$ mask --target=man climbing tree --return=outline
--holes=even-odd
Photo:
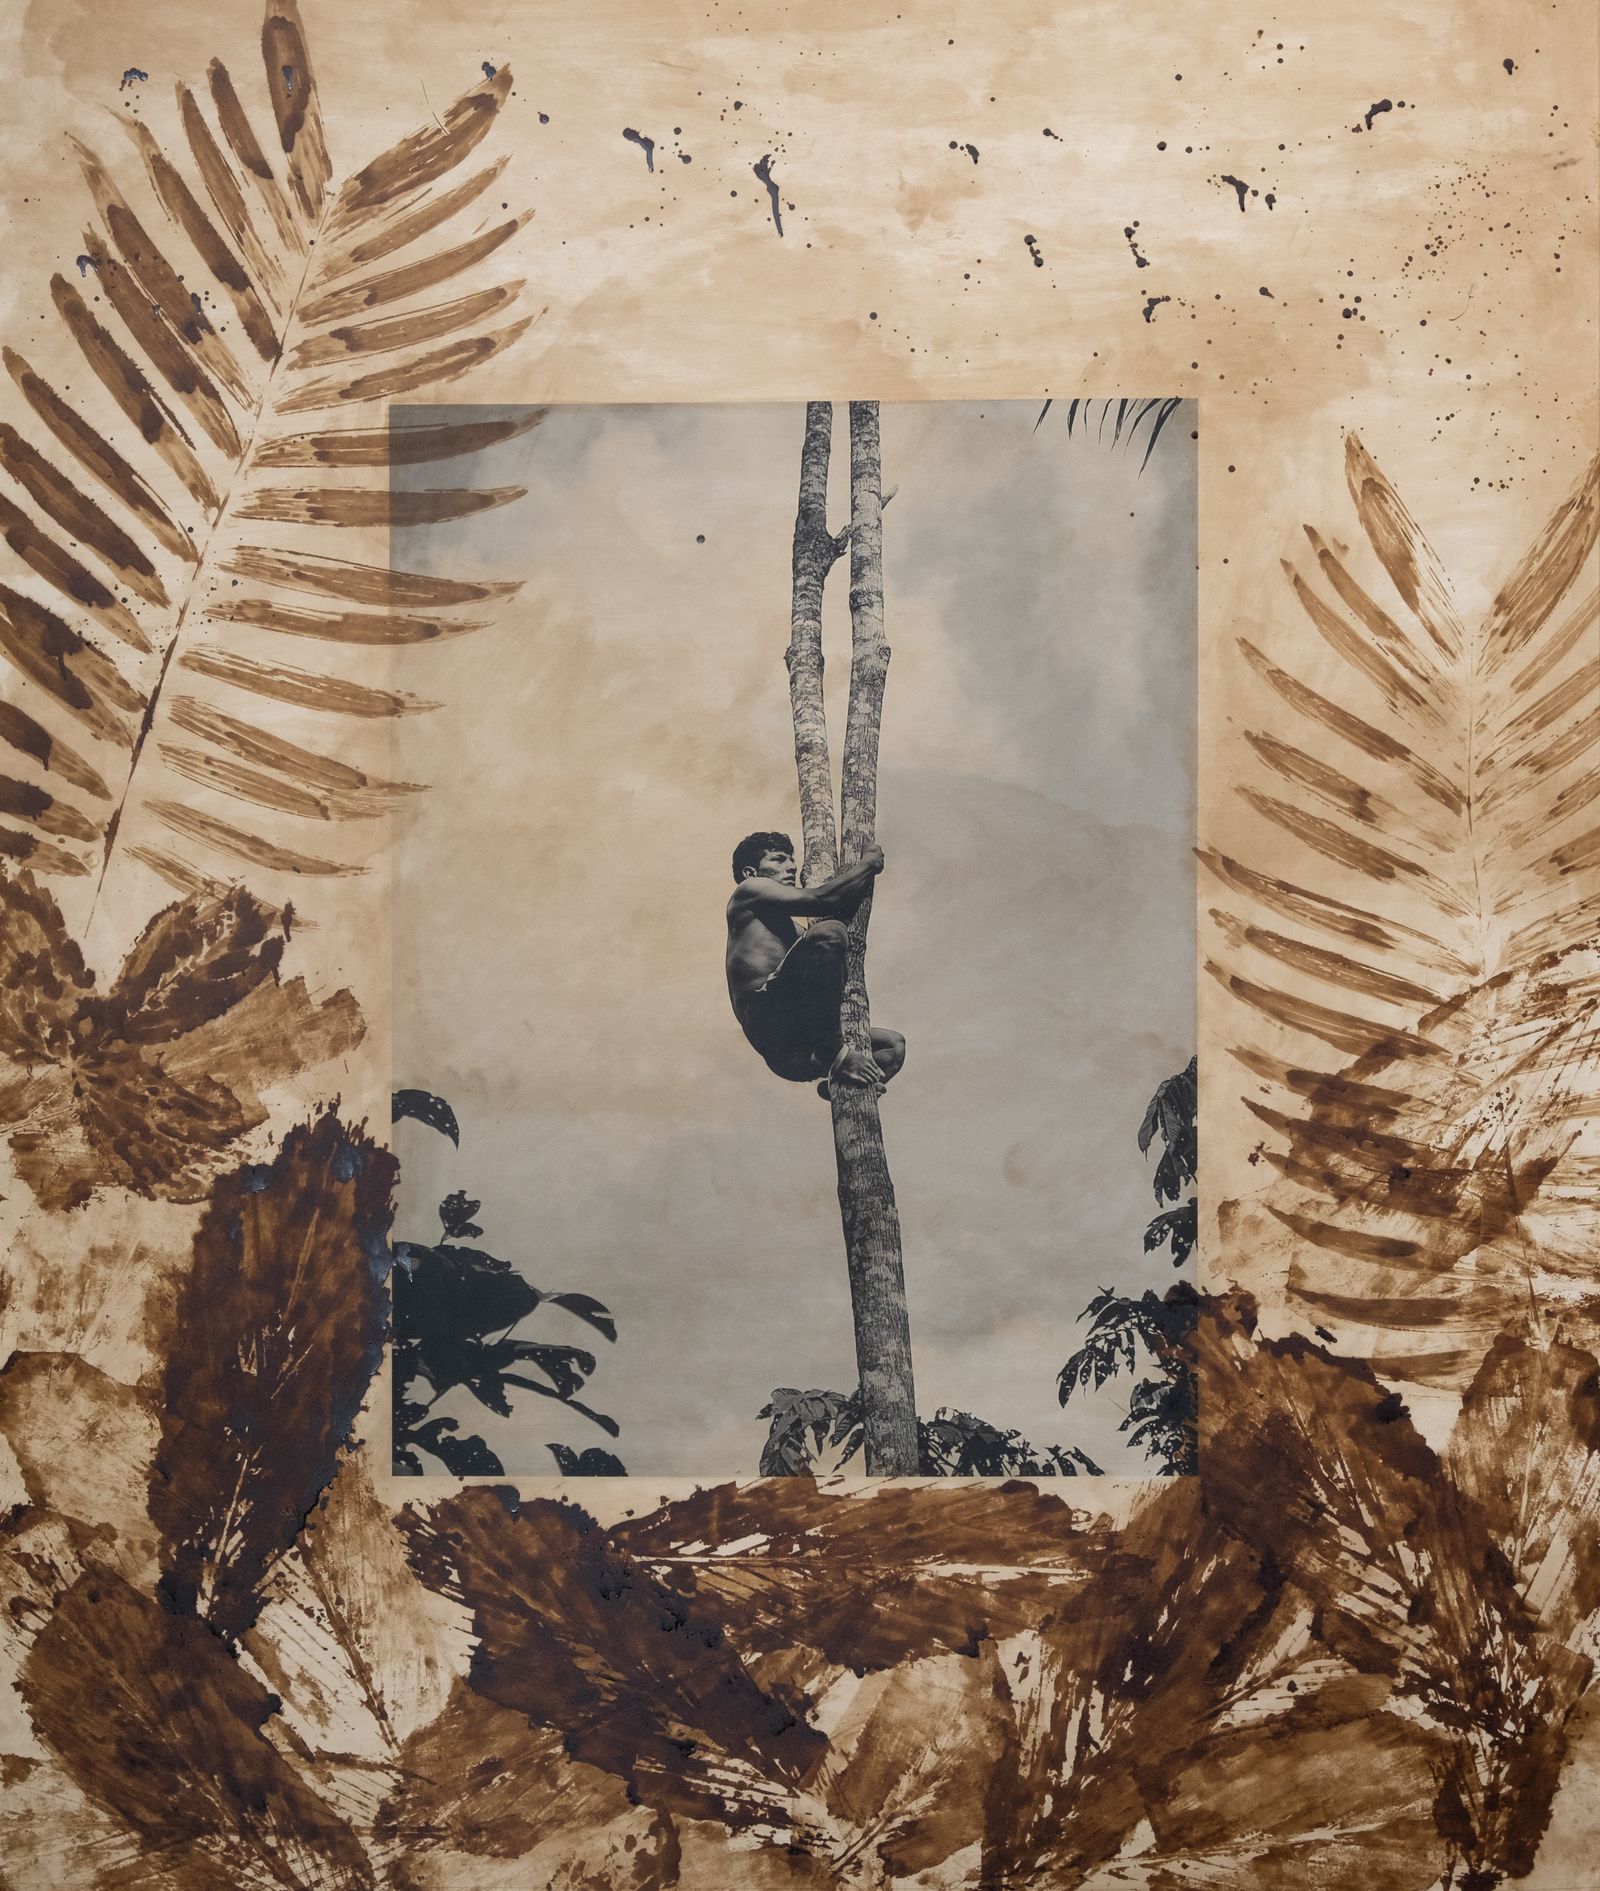
[[[865,975],[865,951],[874,882],[884,862],[875,837],[878,738],[889,649],[883,633],[881,454],[877,403],[850,403],[851,521],[847,531],[830,534],[825,517],[833,415],[830,402],[807,403],[793,552],[790,644],[786,650],[805,853],[798,884],[789,837],[772,833],[751,835],[735,856],[736,891],[729,905],[729,991],[748,1037],[779,1075],[806,1081],[826,1069],[822,1087],[831,1100],[838,1185],[852,1303],[866,1469],[874,1476],[915,1476],[919,1469],[919,1442],[898,1214],[879,1118],[879,1096],[904,1059],[904,1040],[870,1023]],[[822,598],[827,573],[848,547],[851,563],[852,666],[842,772],[840,818],[836,828],[822,682]],[[793,924],[797,915],[815,920],[802,935]],[[849,867],[838,869],[840,834]]]
[[[849,941],[847,927],[883,865],[883,850],[873,847],[863,859],[816,886],[799,888],[791,839],[781,832],[748,835],[733,853],[736,888],[727,907],[727,973],[731,1002],[747,1038],[777,1076],[800,1082],[817,1080],[820,1095],[830,1098],[834,1082],[882,1087],[901,1069],[906,1051],[902,1035],[882,1027],[872,1027],[870,1056],[844,1041],[841,1019]],[[796,927],[798,917],[813,921],[803,932]]]

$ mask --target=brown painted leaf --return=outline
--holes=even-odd
[[[298,431],[266,441],[257,451],[258,466],[392,466],[424,463],[477,453],[519,435],[540,424],[551,410],[532,406],[507,416],[477,421],[393,424],[386,428],[333,428],[315,432]],[[389,573],[396,581],[409,574]]]
[[[1560,1340],[1541,1345],[1506,1334],[1494,1342],[1466,1394],[1450,1440],[1448,1462],[1457,1487],[1478,1504],[1515,1577],[1519,1592],[1541,1627],[1565,1643],[1600,1610],[1600,1376],[1594,1354]]]
[[[133,739],[127,718],[140,707],[137,694],[107,658],[52,611],[0,584],[0,647],[15,667],[100,740],[128,749]]]
[[[1451,1485],[1439,1460],[1416,1432],[1401,1401],[1360,1362],[1331,1359],[1298,1337],[1274,1342],[1253,1338],[1253,1308],[1246,1303],[1207,1305],[1196,1331],[1202,1433],[1200,1463],[1207,1514],[1274,1564],[1317,1608],[1319,1636],[1361,1672],[1391,1678],[1394,1698],[1438,1741],[1436,1815],[1440,1837],[1470,1871],[1518,1874],[1528,1869],[1560,1775],[1566,1719],[1588,1679],[1590,1664],[1533,1625],[1478,1505]]]
[[[441,1502],[424,1516],[403,1518],[413,1563],[426,1584],[469,1605],[480,1644],[469,1679],[479,1694],[564,1734],[570,1755],[630,1781],[643,1803],[668,1809],[711,1810],[737,1824],[768,1818],[822,1752],[823,1742],[783,1697],[759,1688],[725,1636],[718,1618],[610,1543],[605,1532],[576,1506],[540,1501],[521,1503],[506,1489],[473,1488]]]
[[[283,846],[182,803],[156,798],[147,803],[150,815],[178,835],[203,844],[232,859],[278,873],[324,877],[344,876],[366,871],[361,865],[328,859]]]
[[[1242,1891],[1372,1891],[1376,1887],[1423,1886],[1442,1872],[1448,1852],[1432,1818],[1437,1786],[1434,1743],[1414,1724],[1394,1715],[1369,1711],[1324,1728],[1293,1714],[1266,1737],[1254,1732],[1205,1753],[1178,1775],[1151,1815],[1155,1846],[1136,1854],[1148,1891],[1184,1891],[1206,1884]]]
[[[281,348],[273,317],[240,258],[236,256],[145,125],[138,120],[126,119],[123,125],[135,139],[158,198],[171,221],[187,235],[214,278],[229,294],[246,334],[262,360],[271,364],[280,357]]]
[[[175,698],[170,712],[174,726],[206,738],[218,751],[273,772],[289,785],[320,801],[323,818],[357,818],[383,811],[402,797],[420,791],[420,784],[387,781],[262,731],[191,697]]]
[[[78,154],[91,193],[115,250],[169,333],[220,386],[239,407],[248,409],[254,400],[251,384],[226,341],[212,324],[199,297],[193,295],[174,266],[122,196],[95,153],[76,138],[68,138]]]
[[[331,1111],[289,1133],[275,1161],[238,1170],[217,1183],[195,1239],[194,1265],[181,1291],[174,1340],[165,1365],[163,1437],[151,1483],[151,1514],[163,1539],[163,1591],[174,1609],[197,1612],[224,1636],[241,1634],[259,1613],[262,1585],[275,1560],[290,1548],[329,1481],[380,1360],[388,1307],[386,1234],[396,1167],[392,1158]]]
[[[503,66],[484,82],[451,103],[437,122],[409,135],[351,177],[340,191],[335,227],[348,226],[375,210],[397,202],[433,183],[460,164],[483,140],[512,89],[511,67]]]
[[[328,530],[444,522],[521,496],[521,489],[390,494],[385,487],[273,488],[262,483],[273,465],[386,466],[462,455],[535,425],[540,414],[390,437],[375,411],[384,400],[442,386],[513,344],[529,324],[509,317],[522,281],[458,282],[522,226],[515,215],[491,230],[447,233],[499,170],[466,172],[509,90],[509,72],[492,77],[335,187],[308,39],[294,0],[266,0],[256,101],[243,100],[225,66],[211,61],[209,109],[189,84],[177,84],[181,137],[164,143],[146,122],[128,120],[129,173],[77,144],[97,226],[83,237],[83,263],[118,322],[115,340],[65,277],[52,280],[55,311],[128,423],[126,437],[104,431],[7,349],[6,365],[64,464],[0,422],[0,464],[60,530],[59,542],[0,494],[0,527],[25,565],[70,606],[71,622],[16,594],[0,592],[0,648],[52,702],[46,733],[57,709],[128,752],[103,827],[42,794],[0,787],[0,856],[60,875],[98,872],[94,898],[125,851],[185,890],[215,885],[215,857],[250,874],[338,875],[363,869],[299,844],[293,826],[381,813],[388,789],[310,784],[201,733],[192,745],[172,741],[167,682],[178,668],[197,669],[252,693],[257,722],[283,701],[345,715],[392,714],[410,701],[340,675],[315,679],[194,644],[206,597],[228,596],[211,617],[346,643],[430,641],[479,627],[435,612],[507,590],[372,570],[351,594],[319,587],[361,570],[273,532],[262,546],[255,524]],[[383,607],[383,614],[286,612],[257,593],[288,573],[290,584]],[[147,786],[150,756],[164,756],[173,773],[233,800],[238,819]],[[77,628],[86,617],[153,658],[135,687]],[[314,437],[288,424],[299,413],[335,406],[367,411],[367,424]],[[162,457],[185,490],[160,496],[136,468],[147,445]],[[232,328],[191,285],[193,256],[229,307]],[[277,151],[264,149],[251,118],[270,105]],[[288,752],[271,727],[258,727],[250,746]],[[336,325],[340,298],[375,319]],[[427,287],[444,292],[427,308],[396,308]],[[43,1099],[32,1131],[37,1157],[50,1113]],[[215,533],[221,490],[229,494],[230,531]],[[403,613],[406,592],[430,594],[416,618]],[[110,582],[92,575],[80,552],[110,567]],[[166,1114],[177,1124],[190,1104],[169,1096]],[[58,843],[99,844],[97,861]],[[150,608],[135,615],[121,592],[131,590]]]
[[[348,1452],[293,1548],[276,1563],[265,1585],[265,1608],[244,1639],[248,1652],[282,1702],[285,1721],[313,1752],[392,1761],[413,1735],[436,1724],[467,1664],[471,1643],[466,1611],[423,1587],[407,1563],[390,1507],[374,1491],[366,1452]]]
[[[307,552],[288,554],[256,548],[243,548],[231,556],[224,568],[241,577],[255,579],[268,586],[355,603],[398,608],[438,609],[510,594],[519,588],[515,581],[465,580],[420,573],[395,571]]]
[[[669,1816],[638,1804],[621,1778],[568,1756],[561,1733],[500,1707],[459,1681],[443,1715],[408,1740],[399,1757],[397,1789],[375,1820],[375,1852],[387,1868],[396,1891],[431,1891],[440,1884],[483,1882],[501,1861],[516,1860],[521,1881],[531,1885],[603,1885],[606,1891],[662,1891],[678,1882],[676,1834]]]
[[[159,453],[195,500],[208,511],[214,512],[222,502],[194,451],[188,434],[144,372],[93,316],[77,290],[59,274],[50,281],[54,304],[88,364],[141,438]]]
[[[610,1531],[614,1544],[714,1611],[741,1654],[766,1655],[805,1646],[820,1673],[830,1666],[866,1672],[946,1651],[974,1655],[981,1641],[1015,1634],[1098,1571],[1132,1572],[1106,1523],[1027,1483],[908,1488],[892,1484],[849,1495],[819,1488],[808,1478],[708,1487]]]
[[[82,1539],[85,1556],[115,1569],[135,1586],[152,1587],[157,1573],[155,1534],[145,1509],[149,1469],[160,1427],[150,1395],[117,1381],[73,1353],[17,1352],[0,1369],[0,1431],[16,1455],[30,1503],[39,1508],[90,1527]]]
[[[348,992],[313,1004],[301,981],[279,982],[278,967],[286,938],[283,919],[239,888],[193,895],[155,915],[131,950],[109,994],[98,992],[52,896],[28,873],[9,878],[0,872],[0,970],[12,975],[9,997],[0,1004],[0,1053],[31,1075],[0,1088],[0,1104],[18,1173],[48,1208],[80,1206],[100,1186],[118,1186],[147,1197],[198,1200],[237,1137],[266,1119],[258,1088],[350,1048],[361,1037],[360,1015]]]
[[[198,555],[191,538],[182,531],[159,496],[103,435],[31,368],[21,356],[5,348],[5,366],[32,409],[73,457],[118,501],[137,516],[164,550],[189,563],[195,562]]]
[[[375,226],[357,225],[357,235],[341,245],[337,238],[322,250],[314,285],[319,288],[341,281],[350,274],[398,251],[447,220],[476,199],[500,176],[508,160],[503,156],[447,191],[431,191],[412,208],[404,205]]]
[[[226,68],[213,59],[210,69],[212,95],[224,135],[254,186],[276,228],[277,243],[263,241],[255,216],[192,91],[180,82],[177,92],[181,120],[194,163],[223,227],[250,270],[255,285],[281,308],[285,287],[285,253],[301,254],[304,242],[245,115]]]
[[[283,604],[269,599],[221,600],[207,611],[211,621],[239,623],[287,635],[308,637],[323,641],[374,646],[394,646],[435,641],[481,628],[481,620],[410,616],[393,611],[326,612]]]
[[[185,669],[257,694],[300,706],[367,718],[416,713],[438,705],[400,692],[385,691],[280,664],[265,664],[208,646],[199,646],[187,652],[180,662]]]
[[[77,1122],[87,1141],[88,1161],[73,1179],[73,1194],[84,1200],[96,1186],[120,1187],[151,1198],[198,1200],[218,1161],[251,1124],[241,1104],[225,1084],[203,1074],[182,1082],[164,1070],[159,1058],[109,1038],[91,1046],[73,1059],[72,1080]],[[29,1146],[26,1136],[12,1139],[20,1170],[43,1199],[58,1191],[73,1170],[69,1159],[48,1136]]]
[[[1015,1723],[988,1789],[983,1869],[998,1882],[1065,1882],[1113,1857],[1165,1793],[1204,1735],[1209,1716],[1218,1709],[1228,1660],[1241,1661],[1272,1599],[1261,1558],[1209,1518],[1192,1478],[1162,1486],[1119,1538],[1124,1560],[1065,1599],[1040,1624],[1036,1643],[1019,1648],[1006,1660],[1004,1693]]]
[[[1259,868],[1237,850],[1207,856],[1212,871],[1275,921],[1217,911],[1223,963],[1212,968],[1258,1029],[1234,1054],[1271,1083],[1278,1068],[1303,1072],[1287,1107],[1251,1100],[1272,1133],[1261,1152],[1283,1178],[1266,1203],[1287,1234],[1274,1264],[1302,1313],[1399,1378],[1461,1389],[1501,1330],[1519,1328],[1530,1293],[1584,1291],[1592,1273],[1582,1221],[1593,1183],[1572,1125],[1600,1093],[1600,962],[1593,945],[1600,904],[1600,847],[1593,821],[1600,665],[1593,661],[1594,598],[1562,614],[1600,536],[1600,459],[1588,467],[1499,593],[1483,625],[1468,634],[1437,553],[1375,461],[1354,437],[1346,444],[1349,488],[1379,574],[1399,596],[1393,615],[1357,573],[1355,556],[1308,527],[1317,578],[1290,569],[1291,588],[1337,664],[1318,663],[1326,694],[1244,645],[1281,721],[1248,732],[1279,793],[1240,783],[1242,798],[1269,823]],[[1375,1139],[1361,1096],[1377,1088],[1402,1099]],[[1283,701],[1300,724],[1301,747],[1280,733]]]
[[[55,736],[34,718],[12,704],[0,702],[0,740],[37,764],[42,770],[56,774],[72,785],[99,799],[109,799],[109,790],[103,780],[76,751]]]
[[[227,1011],[263,982],[275,978],[286,939],[274,914],[240,887],[217,900],[178,902],[154,916],[131,947],[118,974],[110,1001],[115,1030],[128,1042],[144,1046],[166,1044]]]
[[[261,1731],[273,1712],[272,1696],[237,1665],[203,1622],[172,1615],[109,1571],[93,1570],[75,1582],[33,1644],[22,1674],[21,1693],[34,1727],[85,1793],[131,1828],[149,1851],[168,1854],[177,1864],[190,1849],[242,1888],[319,1886],[328,1891],[362,1891],[374,1883],[364,1855],[348,1825],[307,1785]]]
[[[20,1065],[57,1064],[68,1054],[73,1025],[94,982],[76,943],[70,938],[54,897],[27,871],[11,877],[0,871],[0,1056]]]
[[[909,1880],[980,1844],[984,1833],[988,1761],[1004,1750],[1010,1723],[995,1646],[987,1642],[975,1654],[926,1657],[859,1681],[830,1737],[829,1749],[805,1785],[806,1800],[816,1801],[820,1814],[802,1802],[795,1813],[795,1845],[825,1860],[844,1882],[859,1881],[868,1860],[875,1860],[881,1876],[866,1876],[867,1883]]]
[[[384,273],[322,294],[303,310],[303,320],[314,326],[343,320],[401,300],[448,281],[494,253],[526,224],[528,215],[510,218],[452,247]]]

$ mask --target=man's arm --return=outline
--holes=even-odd
[[[885,862],[881,848],[873,847],[863,859],[847,867],[814,887],[790,887],[779,881],[754,875],[735,888],[733,904],[782,910],[792,917],[823,917],[848,919],[853,915]]]

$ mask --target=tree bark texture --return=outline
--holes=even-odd
[[[822,613],[825,580],[840,551],[825,524],[832,423],[832,403],[811,401],[807,406],[793,547],[791,633],[787,656],[803,839],[802,885],[812,885],[830,877],[838,862],[823,684]]]
[[[803,884],[829,878],[843,860],[860,859],[875,838],[876,765],[888,648],[883,631],[881,460],[877,403],[851,404],[851,526],[836,537],[827,531],[826,504],[832,429],[832,403],[808,402],[793,549],[791,635],[786,652],[804,843]],[[897,1209],[883,1143],[877,1096],[863,1089],[840,1085],[832,1098],[836,1164],[853,1311],[867,1471],[880,1476],[916,1475],[919,1465],[914,1387]],[[843,773],[843,835],[836,835],[823,687],[822,606],[826,575],[849,544],[853,654]],[[870,1054],[870,1022],[864,966],[870,894],[852,920],[841,1021],[846,1041]]]
[[[919,1460],[912,1357],[897,1205],[883,1142],[878,1095],[865,1087],[835,1085],[832,1100],[838,1186],[848,1262],[864,1423],[866,1467],[871,1475],[916,1476]],[[877,756],[889,649],[884,633],[879,410],[876,402],[852,402],[849,407],[851,472],[850,591],[853,655],[841,783],[841,855],[846,862],[860,859],[875,842]],[[850,923],[846,981],[841,1020],[847,1045],[870,1054],[870,1020],[864,956],[872,905],[870,891]]]

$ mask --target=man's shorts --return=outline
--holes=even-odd
[[[840,1012],[842,960],[839,954],[807,945],[812,933],[804,933],[766,980],[743,998],[738,1012],[747,1038],[775,1073],[789,1081],[806,1082],[825,1076],[842,1047]]]

